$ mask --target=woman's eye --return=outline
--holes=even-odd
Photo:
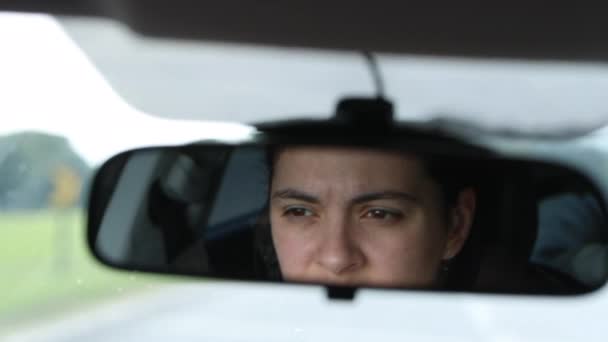
[[[385,220],[396,219],[402,216],[401,214],[397,212],[391,211],[385,209],[381,209],[375,208],[376,209],[371,209],[366,212],[364,216],[367,218],[377,219],[381,220]]]
[[[286,216],[300,217],[313,216],[313,212],[310,210],[305,208],[299,207],[294,207],[292,208],[287,208],[284,213],[285,217]]]

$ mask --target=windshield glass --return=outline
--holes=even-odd
[[[375,91],[370,71],[361,53],[269,48],[208,42],[179,42],[144,38],[111,21],[2,13],[0,17],[0,93],[4,94],[0,103],[0,236],[0,260],[2,303],[0,310],[0,335],[18,330],[25,341],[41,320],[70,319],[102,303],[127,303],[141,293],[163,289],[183,280],[112,270],[95,261],[85,246],[87,197],[95,171],[111,156],[133,147],[181,144],[203,139],[242,141],[256,132],[248,123],[293,118],[318,118],[331,116],[337,101],[344,96],[374,96]],[[376,55],[389,98],[395,102],[398,119],[419,121],[448,118],[490,128],[520,132],[549,133],[602,127],[607,117],[608,66],[600,64],[453,59],[415,56]],[[577,141],[550,141],[540,146],[535,140],[513,139],[497,142],[497,148],[507,151],[533,151],[533,146],[564,158],[576,158],[592,166],[595,183],[608,189],[607,169],[608,131],[600,130]],[[543,214],[549,225],[553,224],[551,213],[560,210],[560,203],[570,204],[572,197],[550,198]],[[575,202],[595,213],[594,197],[583,197]],[[113,309],[96,317],[111,317],[121,310]],[[549,263],[557,260],[538,254],[539,260]],[[220,309],[240,313],[241,306],[226,308]],[[73,325],[94,326],[88,322],[77,321]],[[584,154],[582,149],[595,149],[596,154]],[[197,296],[187,292],[185,303]],[[599,239],[594,235],[580,245]],[[49,330],[40,330],[44,340]],[[315,318],[317,310],[305,314]],[[604,226],[592,226],[603,233]],[[222,299],[234,293],[221,293]],[[142,317],[149,312],[143,306]]]

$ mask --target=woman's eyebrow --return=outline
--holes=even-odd
[[[313,195],[309,194],[305,192],[290,188],[282,189],[274,192],[271,197],[273,199],[277,198],[282,199],[295,199],[307,202],[316,204],[321,203],[319,199]]]
[[[394,191],[383,191],[379,192],[375,192],[363,194],[358,196],[349,201],[353,204],[359,204],[367,202],[376,200],[389,199],[397,199],[404,200],[418,204],[421,202],[419,198],[411,194],[406,192]]]

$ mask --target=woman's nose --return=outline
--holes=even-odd
[[[323,228],[322,240],[320,242],[320,248],[318,249],[317,262],[320,266],[334,275],[343,275],[358,269],[363,265],[364,257],[352,228],[349,228],[348,220],[342,218],[329,221]]]

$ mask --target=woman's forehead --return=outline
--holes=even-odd
[[[409,190],[415,185],[422,180],[421,161],[416,157],[395,151],[387,150],[355,148],[289,147],[282,149],[276,157],[273,174],[273,185],[290,186],[303,186],[320,190],[326,187],[357,189],[364,191],[383,191],[396,189]]]

